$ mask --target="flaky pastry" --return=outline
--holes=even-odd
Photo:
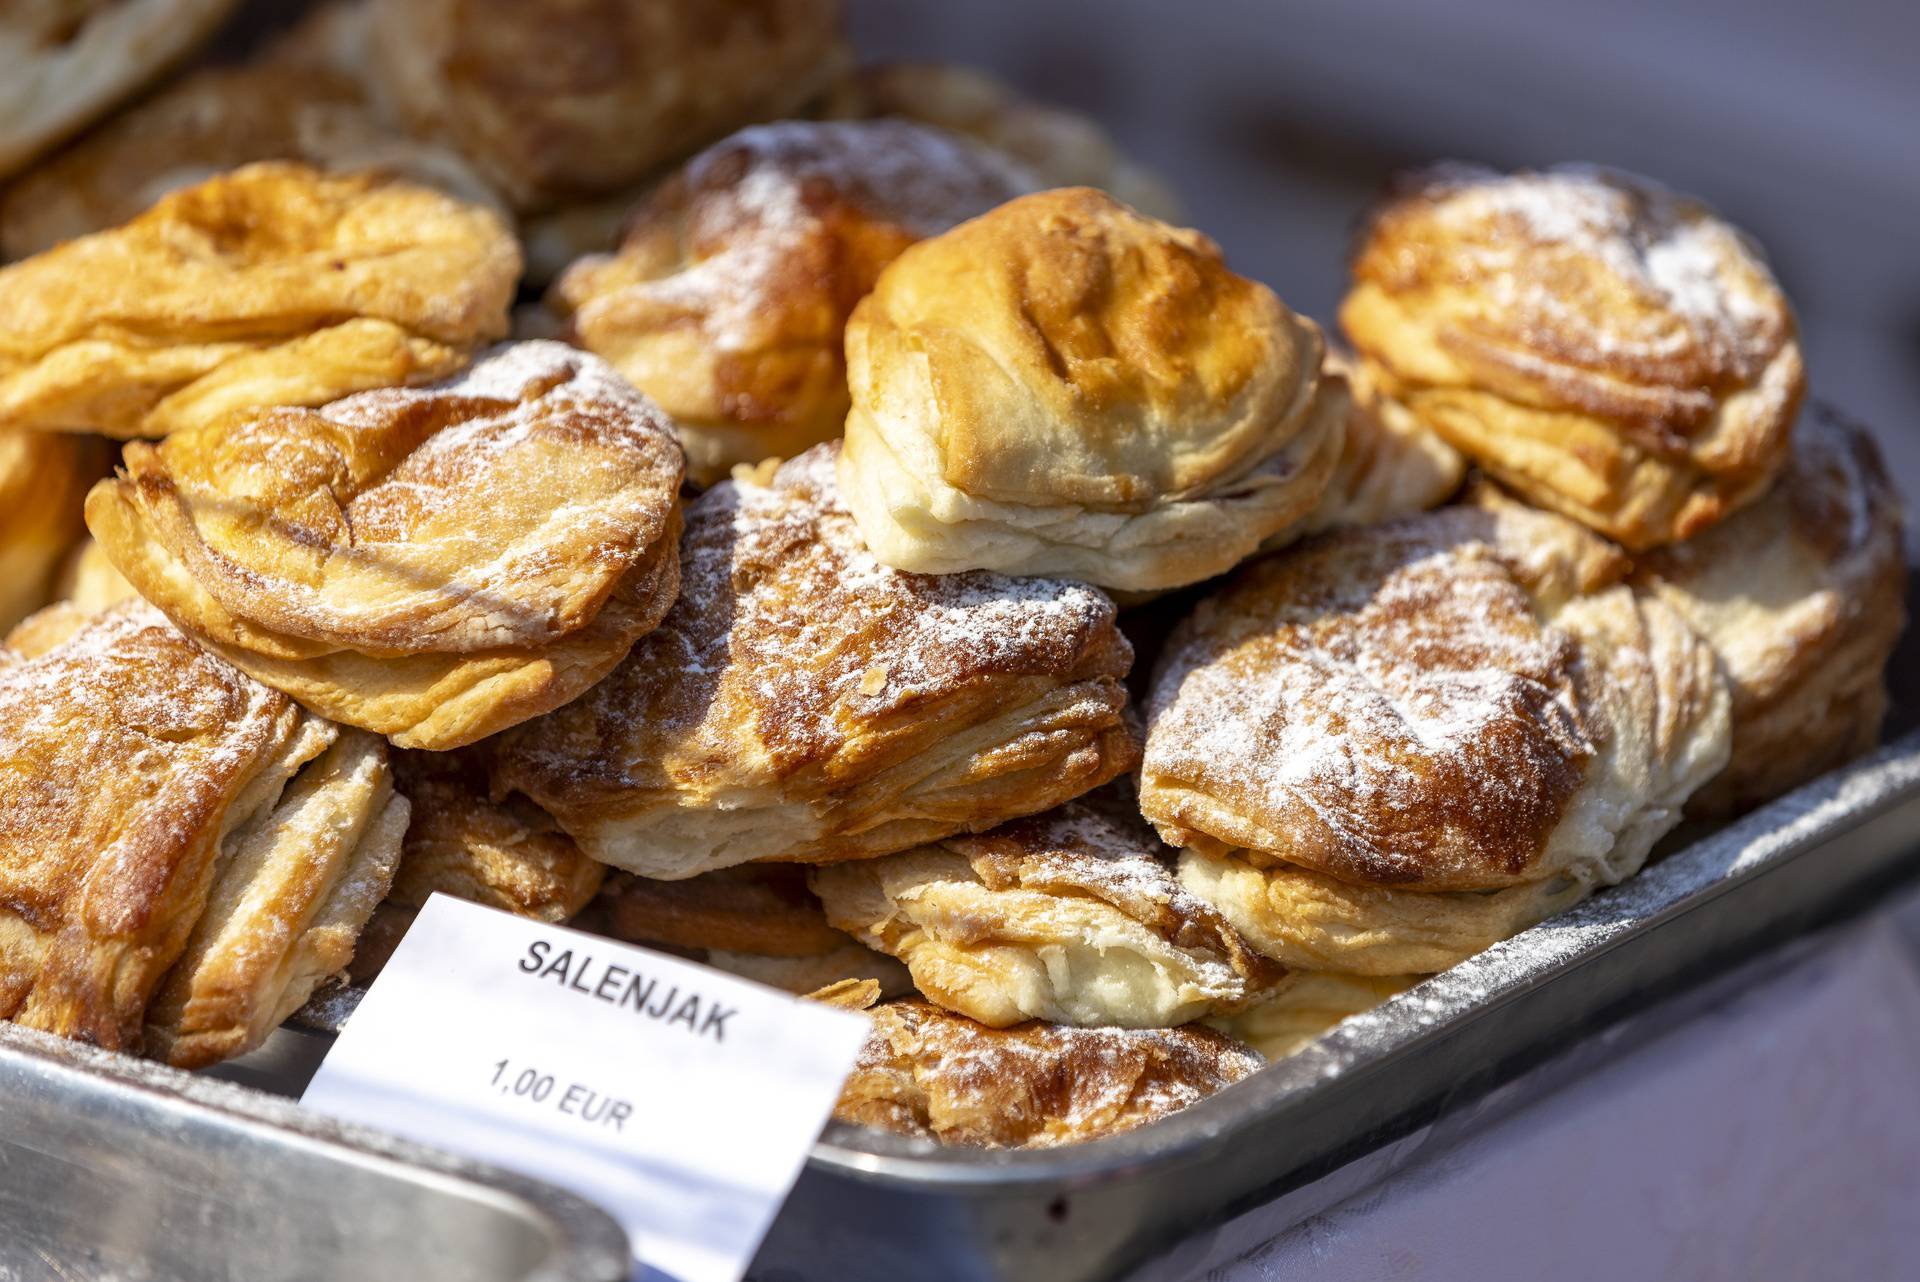
[[[913,986],[901,965],[832,927],[807,884],[806,869],[791,865],[763,864],[723,868],[683,880],[661,881],[614,871],[592,906],[575,925],[594,933],[687,955],[706,964],[797,994],[807,994],[837,983],[872,980],[880,993],[909,993]]]
[[[1257,1071],[1265,1062],[1257,1052],[1199,1024],[1170,1029],[1085,1029],[1032,1023],[996,1030],[923,1001],[908,1000],[880,1004],[868,1012],[875,1027],[844,1087],[834,1115],[840,1121],[948,1143],[1001,1148],[1047,1148],[1121,1133],[1174,1113]]]
[[[0,180],[9,177],[131,95],[205,40],[240,0],[9,0],[0,10]]]
[[[127,602],[95,617],[60,604],[16,627],[0,660],[0,730],[11,769],[0,790],[0,1017],[118,1049],[146,1048],[181,1066],[196,1066],[249,1049],[351,955],[355,937],[387,887],[408,813],[387,780],[384,745],[372,736],[340,731],[193,644],[148,605]]]
[[[327,175],[306,166],[277,162],[252,165],[167,196],[125,225],[74,240],[0,271],[0,426],[100,432],[115,437],[162,436],[241,407],[317,405],[357,390],[429,381],[460,367],[476,347],[503,334],[520,261],[517,246],[497,214],[423,186],[378,175]]]
[[[621,187],[743,125],[788,115],[822,88],[838,63],[839,0],[654,0],[646,4],[587,2],[529,4],[519,0],[373,0],[373,84],[414,132],[451,142],[519,209],[534,209]]]
[[[1679,820],[1682,803],[1727,761],[1729,696],[1711,651],[1670,605],[1623,583],[1626,559],[1572,522],[1488,495],[1483,506],[1453,508],[1326,537],[1258,564],[1196,610],[1171,637],[1151,691],[1141,793],[1142,812],[1182,853],[1181,883],[1218,908],[1262,951],[1292,967],[1376,975],[1433,972],[1639,869],[1655,841]]]
[[[336,721],[378,731],[402,746],[442,750],[461,746],[573,699],[604,674],[664,615],[676,591],[681,455],[664,415],[596,358],[556,343],[502,345],[449,383],[362,393],[314,409],[239,411],[156,444],[129,443],[121,475],[97,486],[87,501],[88,525],[126,579],[192,635],[242,669]]]
[[[1293,1054],[1350,1018],[1372,1008],[1419,982],[1423,975],[1364,976],[1329,972],[1289,971],[1264,1000],[1237,1012],[1208,1019],[1208,1025],[1251,1047],[1271,1062]]]
[[[898,121],[864,123],[789,122],[746,129],[691,159],[634,213],[615,253],[591,255],[568,268],[547,298],[572,340],[606,358],[674,418],[688,453],[690,478],[703,486],[722,480],[734,464],[790,456],[841,433],[848,407],[843,336],[847,317],[887,264],[905,247],[1032,189],[1035,182],[999,154],[940,130]]]
[[[1373,214],[1353,257],[1354,287],[1341,306],[1341,325],[1361,355],[1379,366],[1383,389],[1494,477],[1538,505],[1561,511],[1637,550],[1690,536],[1759,496],[1781,465],[1805,384],[1794,316],[1757,249],[1704,205],[1626,175],[1577,167],[1508,176],[1458,166],[1420,173]]]
[[[994,1028],[1032,1019],[1079,1026],[1168,1027],[1244,1006],[1280,978],[1280,969],[1257,954],[1218,912],[1178,886],[1171,855],[1139,818],[1114,806],[1075,801],[1040,816],[1017,820],[983,834],[953,837],[902,853],[815,869],[811,878],[830,922],[868,944],[905,961],[922,996]]]
[[[825,861],[876,856],[1046,809],[1132,768],[1138,747],[1122,716],[1131,649],[1115,627],[1113,602],[1084,584],[980,574],[928,577],[890,571],[865,549],[835,489],[835,446],[829,442],[765,475],[742,469],[689,507],[679,602],[612,675],[575,702],[507,735],[495,757],[494,788],[529,794],[597,859],[645,876],[674,879],[753,860]]]
[[[85,532],[79,515],[86,491],[107,469],[107,453],[100,442],[81,437],[31,432],[0,431],[0,629],[9,628],[49,601],[57,568],[71,545]]]
[[[1221,573],[1314,509],[1339,457],[1346,410],[1345,384],[1320,377],[1324,342],[1314,323],[1293,313],[1266,287],[1232,273],[1206,237],[1145,218],[1091,188],[1028,195],[907,250],[888,267],[847,326],[847,361],[852,400],[841,464],[841,487],[869,546],[888,565],[931,574],[974,569],[1067,576],[1134,593],[1172,588]]]
[[[1726,817],[1779,795],[1876,746],[1888,702],[1886,668],[1905,621],[1906,566],[1902,548],[1902,507],[1879,451],[1865,430],[1816,405],[1796,429],[1792,455],[1769,494],[1696,538],[1655,551],[1637,563],[1658,594],[1683,614],[1718,652],[1732,688],[1732,757],[1726,769],[1689,802],[1688,815],[1705,819]]]
[[[1460,453],[1413,417],[1407,408],[1381,392],[1372,366],[1356,366],[1340,352],[1328,351],[1324,369],[1325,377],[1345,379],[1351,396],[1341,452],[1330,481],[1313,511],[1293,530],[1282,532],[1281,540],[1337,528],[1375,524],[1437,507],[1461,489],[1467,463]]]

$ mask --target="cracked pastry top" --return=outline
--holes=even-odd
[[[1200,1024],[1168,1029],[1072,1028],[1034,1022],[997,1030],[920,1000],[881,1003],[867,1011],[875,1026],[846,1083],[833,1115],[842,1122],[955,1144],[1000,1148],[1047,1148],[1122,1133],[1178,1111],[1259,1070],[1266,1062],[1256,1051]]]
[[[1497,480],[1537,505],[1561,511],[1636,551],[1691,536],[1759,496],[1782,464],[1805,385],[1795,317],[1757,248],[1704,205],[1628,175],[1579,167],[1507,175],[1450,165],[1414,175],[1367,220],[1352,258],[1353,287],[1341,307],[1340,322],[1361,356],[1378,366],[1383,389]]]
[[[495,348],[459,377],[430,387],[365,392],[313,409],[243,410],[154,444],[129,443],[120,475],[97,486],[87,501],[88,525],[121,574],[191,635],[243,670],[336,721],[376,731],[404,747],[444,750],[471,742],[573,699],[603,675],[664,615],[676,592],[681,455],[664,415],[596,358],[558,343],[524,343]]]
[[[114,107],[200,45],[237,6],[240,0],[10,0],[0,11],[0,180],[6,179]]]
[[[1339,457],[1346,410],[1345,383],[1321,378],[1324,339],[1313,322],[1290,311],[1268,288],[1228,271],[1217,247],[1203,235],[1145,218],[1092,188],[1073,188],[1025,196],[902,252],[856,309],[846,332],[851,403],[840,483],[866,541],[888,565],[929,574],[975,569],[1073,577],[1128,592],[1162,591],[1222,573],[1315,508]]]
[[[93,617],[65,604],[42,611],[14,630],[0,654],[0,734],[9,768],[0,778],[0,1018],[114,1049],[142,1049],[179,1066],[199,1066],[249,1050],[351,957],[356,937],[389,885],[408,811],[388,779],[385,745],[375,736],[337,729],[195,645],[143,603],[125,603]]]
[[[520,210],[532,210],[617,189],[743,125],[791,115],[824,86],[839,56],[840,0],[598,0],[557,6],[513,0],[373,0],[370,77],[376,91],[412,132],[453,144]]]
[[[1626,558],[1576,524],[1487,495],[1482,502],[1328,536],[1257,564],[1195,609],[1170,638],[1150,693],[1140,802],[1145,815],[1182,854],[1181,883],[1220,910],[1263,951],[1293,967],[1379,975],[1433,972],[1638,869],[1655,841],[1679,820],[1682,803],[1727,761],[1729,697],[1712,652],[1670,605],[1625,583]]]
[[[1683,614],[1717,651],[1732,687],[1732,757],[1726,769],[1688,803],[1689,815],[1719,819],[1770,800],[1876,746],[1888,703],[1886,667],[1905,622],[1906,569],[1901,503],[1880,453],[1867,431],[1817,404],[1796,428],[1791,457],[1771,492],[1695,539],[1656,550],[1635,563],[1659,595]]]
[[[682,593],[671,614],[610,676],[578,700],[509,734],[494,757],[494,789],[525,792],[598,859],[647,877],[678,878],[752,860],[824,861],[880,855],[1047,808],[1132,768],[1138,747],[1122,716],[1131,649],[1116,628],[1113,602],[1085,584],[980,574],[933,577],[891,571],[866,550],[837,492],[831,442],[769,472],[741,470],[690,505],[682,551]]]
[[[0,315],[0,427],[97,432],[120,438],[164,436],[244,406],[317,406],[352,391],[428,381],[463,366],[477,347],[504,334],[520,262],[518,248],[498,214],[423,186],[378,175],[328,175],[303,165],[274,162],[248,166],[164,197],[125,225],[77,239],[0,270],[0,292],[10,304]]]
[[[689,455],[689,476],[704,486],[722,480],[733,465],[792,455],[841,433],[848,405],[843,347],[846,318],[886,265],[905,247],[1034,188],[1033,180],[1000,154],[944,131],[900,121],[866,123],[787,122],[745,129],[690,160],[634,211],[614,252],[581,258],[564,272],[546,300],[575,341],[607,359],[674,417]]]
[[[815,869],[810,875],[831,923],[906,963],[922,996],[995,1028],[1031,1019],[1081,1026],[1168,1027],[1246,1006],[1281,977],[1281,968],[1259,955],[1221,914],[1178,885],[1170,852],[1140,818],[1129,797],[1097,795],[975,835],[957,835],[898,854]]]

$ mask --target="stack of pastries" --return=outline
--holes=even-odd
[[[433,893],[663,949],[871,1016],[874,1032],[841,1100],[843,1119],[951,1143],[1040,1147],[1118,1133],[1210,1095],[1402,989],[1633,875],[1677,824],[1735,816],[1872,747],[1888,702],[1885,670],[1905,617],[1900,504],[1868,434],[1805,398],[1794,314],[1756,247],[1706,206],[1625,174],[1573,168],[1507,175],[1451,165],[1407,176],[1361,224],[1337,341],[1172,217],[1173,199],[1091,125],[956,67],[851,67],[832,0],[597,7],[335,0],[232,65],[177,65],[232,4],[121,0],[15,34],[24,83],[61,86],[1,121],[0,486],[0,816],[0,1018],[192,1067],[249,1051],[325,982],[371,982]]]

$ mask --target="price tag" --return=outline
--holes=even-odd
[[[302,1099],[305,1106],[517,1170],[578,1192],[603,1206],[625,1225],[645,1271],[685,1282],[737,1282],[799,1172],[866,1035],[867,1020],[854,1013],[815,1004],[675,958],[434,895],[331,1049]]]

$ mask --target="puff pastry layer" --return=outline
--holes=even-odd
[[[495,758],[494,788],[524,792],[542,806],[597,859],[646,876],[673,879],[763,858],[815,862],[880,855],[1048,808],[1132,768],[1138,747],[1122,716],[1131,649],[1115,627],[1112,601],[1083,584],[979,574],[929,577],[890,571],[865,550],[835,488],[835,446],[821,445],[767,475],[741,471],[690,506],[682,554],[683,591],[671,615],[611,675],[579,700],[508,735]]]
[[[62,434],[0,431],[0,628],[9,628],[48,602],[59,565],[74,542],[85,534],[80,511],[87,489],[106,471],[108,454],[101,441]]]

